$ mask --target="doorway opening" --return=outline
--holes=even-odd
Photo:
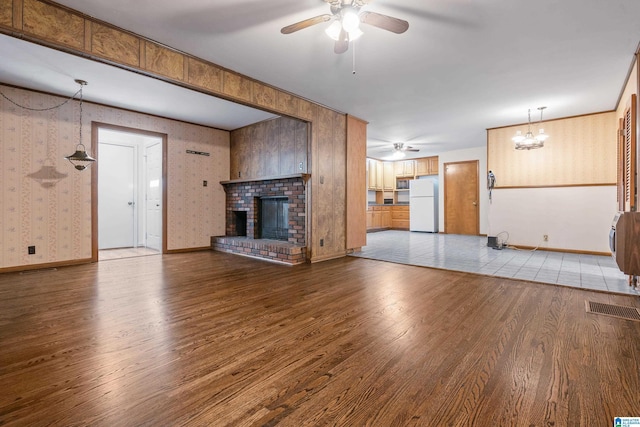
[[[94,140],[98,149],[97,176],[97,211],[94,217],[94,250],[94,261],[159,254],[164,253],[164,216],[165,207],[163,158],[166,135],[115,126],[94,123]]]

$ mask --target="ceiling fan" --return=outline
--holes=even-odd
[[[398,34],[404,33],[408,29],[409,25],[407,21],[374,12],[364,11],[359,10],[364,6],[368,4],[370,0],[323,0],[330,4],[330,8],[331,14],[325,14],[314,17],[286,26],[281,29],[281,34],[289,34],[314,25],[332,20],[334,21],[325,31],[329,37],[335,40],[334,52],[338,54],[344,53],[348,50],[349,42],[353,41],[362,35],[362,31],[358,27],[362,23],[386,30]]]
[[[393,143],[394,151],[405,152],[419,152],[420,150],[416,148],[414,148],[410,146],[405,146],[404,143]]]

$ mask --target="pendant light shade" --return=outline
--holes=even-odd
[[[92,164],[91,163],[97,161],[86,152],[86,148],[82,142],[82,124],[83,102],[82,87],[87,85],[87,81],[77,79],[74,81],[80,85],[80,91],[79,107],[80,111],[79,118],[79,142],[74,153],[65,157],[77,170],[82,171]]]
[[[81,143],[76,146],[76,151],[70,155],[65,157],[70,163],[74,165],[75,169],[79,170],[83,170],[90,166],[91,162],[95,162],[96,160],[87,154],[85,146]]]

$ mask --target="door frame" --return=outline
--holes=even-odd
[[[479,160],[469,160],[465,161],[458,161],[443,163],[443,178],[444,186],[443,193],[444,215],[444,233],[449,234],[448,228],[450,228],[447,223],[447,206],[446,202],[447,194],[447,181],[446,166],[449,165],[470,163],[475,164],[476,170],[476,174],[477,184],[475,187],[475,195],[477,204],[476,213],[476,228],[477,232],[476,235],[480,235],[480,199],[479,201],[480,193],[479,189],[480,181],[480,165]]]
[[[92,237],[91,262],[98,262],[98,169],[100,164],[99,157],[99,129],[105,129],[150,136],[160,138],[162,142],[161,152],[162,158],[162,197],[162,228],[161,249],[162,254],[167,254],[167,149],[167,145],[168,138],[167,134],[111,124],[107,123],[91,121],[91,145],[93,149],[92,153],[96,156],[97,161],[91,166],[91,177],[92,181],[91,188],[91,233]]]

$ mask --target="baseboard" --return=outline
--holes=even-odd
[[[91,258],[86,258],[82,259],[72,260],[37,264],[33,264],[16,266],[0,268],[0,273],[7,273],[25,271],[45,269],[49,269],[63,267],[85,264],[89,264],[93,262]]]

